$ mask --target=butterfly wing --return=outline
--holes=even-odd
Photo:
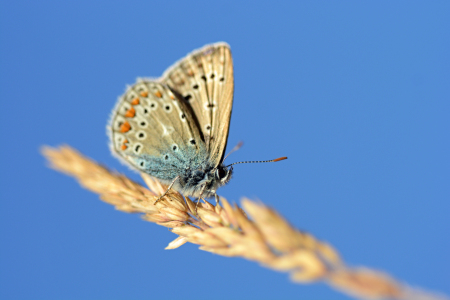
[[[232,58],[230,48],[226,43],[218,43],[207,45],[200,49],[194,51],[176,63],[165,72],[159,82],[166,84],[176,93],[182,96],[186,101],[192,110],[194,115],[197,120],[202,135],[209,153],[209,160],[215,166],[219,165],[223,157],[227,142],[232,108],[234,85]]]
[[[167,86],[153,81],[140,79],[135,85],[128,87],[126,93],[120,97],[113,112],[108,130],[110,135],[112,152],[123,161],[138,169],[158,178],[164,182],[168,183],[190,166],[195,166],[197,160],[205,159],[207,156],[204,143],[200,140],[198,127],[183,100],[178,99]]]

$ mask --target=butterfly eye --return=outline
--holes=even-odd
[[[227,172],[224,168],[218,168],[216,171],[216,177],[219,179],[223,179],[225,176],[226,178]]]

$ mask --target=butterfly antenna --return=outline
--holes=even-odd
[[[251,163],[260,163],[275,162],[287,159],[287,157],[282,157],[275,159],[271,160],[261,161],[246,161],[233,163],[229,165],[225,166],[228,167],[229,167],[236,164]]]
[[[234,152],[238,150],[243,146],[243,142],[241,140],[225,157],[222,161],[222,162],[225,161],[228,156]]]

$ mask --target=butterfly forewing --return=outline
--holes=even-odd
[[[169,86],[175,93],[180,95],[185,100],[192,110],[197,122],[209,154],[209,159],[212,164],[216,166],[220,163],[223,157],[226,146],[232,107],[234,83],[232,58],[229,46],[225,43],[210,44],[193,52],[175,64],[165,72],[160,82]]]

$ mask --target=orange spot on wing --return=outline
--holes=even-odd
[[[131,129],[131,125],[126,121],[120,126],[120,131],[123,133],[127,132]]]
[[[139,98],[136,98],[132,100],[131,103],[133,105],[138,105],[140,103]]]
[[[147,97],[148,96],[148,92],[146,91],[144,91],[140,93],[142,97]]]
[[[134,108],[135,107],[131,107],[125,114],[125,117],[132,118],[135,116],[136,112]]]
[[[175,99],[174,94],[173,96],[171,93],[170,98],[174,100]]]
[[[162,96],[161,92],[160,91],[156,91],[158,92],[155,92],[155,96],[159,98],[163,97]]]
[[[127,149],[129,147],[126,145],[129,141],[126,139],[125,139],[122,144],[121,147],[121,148],[123,151]]]

